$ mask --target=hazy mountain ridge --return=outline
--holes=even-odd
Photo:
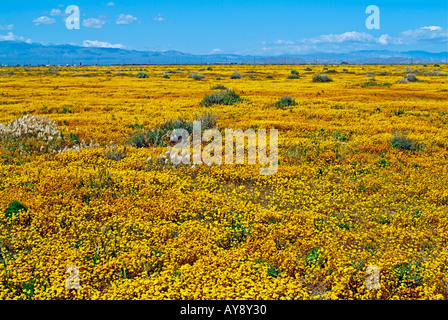
[[[434,53],[423,51],[413,51],[399,52],[383,50],[365,50],[346,53],[317,53],[301,55],[260,56],[225,54],[196,55],[173,50],[159,52],[130,50],[115,48],[84,47],[69,45],[52,45],[32,44],[15,41],[1,41],[0,46],[0,65],[64,65],[81,64],[85,65],[100,64],[185,64],[228,63],[261,64],[307,64],[322,63],[337,64],[344,62],[355,64],[373,64],[380,63],[389,64],[393,63],[402,64],[446,63],[448,56],[448,52]]]

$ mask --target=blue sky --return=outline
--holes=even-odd
[[[176,50],[196,54],[218,53],[267,55],[298,54],[317,52],[346,52],[356,50],[424,50],[432,52],[448,51],[448,0],[419,1],[413,0],[361,1],[357,0],[323,1],[280,0],[276,1],[252,0],[201,1],[197,0],[143,1],[106,0],[98,1],[73,0],[69,3],[49,0],[36,1],[2,2],[0,13],[0,41],[15,40],[47,44],[71,44],[83,46],[115,47],[128,49],[157,51]],[[65,8],[70,5],[79,6],[81,13],[79,30],[68,30],[65,25]],[[380,30],[369,30],[365,24],[369,15],[365,12],[368,5],[376,5],[380,10]]]

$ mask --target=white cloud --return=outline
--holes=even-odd
[[[159,14],[152,20],[160,22],[165,21],[165,19],[162,14],[159,13]]]
[[[378,38],[378,42],[382,45],[386,45],[390,43],[393,39],[388,34],[384,34],[382,35]]]
[[[35,25],[48,24],[52,24],[56,22],[55,19],[51,18],[50,18],[47,16],[42,16],[38,18],[33,20],[33,22]]]
[[[14,25],[13,24],[9,24],[7,25],[0,25],[0,30],[10,30],[14,29]]]
[[[138,20],[137,18],[129,14],[128,15],[122,14],[121,14],[117,17],[116,22],[116,24],[119,25],[127,25],[132,23],[137,20]]]
[[[83,46],[85,47],[89,47],[108,48],[117,48],[122,49],[125,47],[121,44],[112,44],[108,42],[99,41],[95,40],[86,40],[83,42]]]
[[[110,2],[105,5],[107,6],[115,6],[115,3],[114,2]]]
[[[25,39],[24,37],[18,36],[11,32],[10,32],[6,35],[0,35],[0,41],[22,41],[27,43],[31,43],[31,40],[29,39]]]
[[[332,43],[355,42],[370,42],[374,41],[374,37],[369,34],[365,33],[356,32],[355,30],[350,32],[346,32],[341,34],[334,34],[322,35],[316,38],[306,39],[305,38],[304,43],[310,43],[314,44],[325,43]]]
[[[98,29],[103,27],[106,22],[106,21],[99,18],[87,18],[89,19],[84,19],[82,23],[83,26],[89,28],[93,28]]]
[[[426,27],[422,27],[421,29],[425,30],[436,31],[441,30],[443,29],[439,26],[424,26]]]
[[[438,42],[436,41],[444,42],[448,42],[448,29],[444,29],[439,26],[425,26],[415,30],[409,30],[402,32],[398,39],[402,43],[406,43],[406,44],[424,41],[424,42],[431,41]]]
[[[223,50],[218,48],[214,48],[216,49],[211,50],[210,54],[218,54],[223,52]]]
[[[50,13],[50,16],[60,16],[62,15],[62,11],[59,9],[52,9]]]
[[[448,42],[448,30],[438,26],[425,26],[418,29],[412,30],[408,30],[396,35],[383,34],[378,37],[374,37],[373,35],[363,32],[352,31],[339,34],[330,34],[322,35],[311,38],[306,38],[295,40],[277,40],[273,42],[262,42],[263,47],[259,50],[265,54],[282,54],[286,53],[293,54],[304,54],[317,51],[331,52],[352,51],[360,50],[379,49],[379,47],[402,45],[408,45],[420,43],[442,44]]]

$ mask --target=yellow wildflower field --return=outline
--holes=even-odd
[[[150,66],[113,66],[0,68],[0,133],[41,116],[64,138],[60,140],[18,139],[25,131],[0,137],[0,299],[388,299],[446,299],[448,295],[448,128],[448,66],[360,65],[225,65],[202,66],[184,65]],[[138,134],[162,127],[171,120],[182,119],[187,122],[208,113],[214,116],[219,129],[278,129],[278,171],[272,175],[260,175],[260,164],[165,165],[164,157],[171,142],[157,140],[142,147],[135,142]],[[213,88],[219,84],[234,91],[241,99],[233,105],[201,103],[206,96],[219,91]],[[331,82],[312,82],[315,74],[329,74]],[[399,81],[411,73],[417,75],[418,81]],[[284,95],[292,98],[288,104],[277,104]],[[69,282],[79,276],[79,286]],[[379,276],[372,286],[375,271]]]

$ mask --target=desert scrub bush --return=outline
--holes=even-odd
[[[232,74],[230,78],[233,79],[240,79],[242,78],[242,74],[238,72],[236,72]]]
[[[223,105],[231,105],[236,104],[242,101],[243,100],[237,93],[232,90],[226,90],[218,92],[205,96],[202,101],[200,105],[208,107],[216,104]]]
[[[299,72],[295,70],[292,70],[289,76],[288,75],[288,79],[297,79],[301,78],[299,76]]]
[[[143,148],[153,146],[166,146],[170,140],[171,134],[175,129],[185,129],[190,135],[193,131],[193,121],[201,121],[201,129],[204,130],[215,127],[217,122],[218,117],[210,112],[205,112],[201,115],[196,115],[193,120],[186,120],[182,118],[174,119],[169,119],[156,128],[140,132],[133,135],[128,139],[128,143],[138,148]]]
[[[113,75],[116,76],[128,76],[128,74],[126,73],[121,72],[117,72]]]
[[[331,77],[326,74],[316,74],[313,78],[313,82],[330,82],[332,81]]]
[[[308,67],[303,70],[309,72],[312,71],[312,69]]]
[[[292,75],[296,75],[299,76],[299,72],[295,70],[293,70],[289,73]]]
[[[228,88],[221,84],[219,84],[214,86],[210,89],[213,90],[228,90]]]
[[[165,73],[162,77],[162,78],[169,79],[170,79],[170,75],[166,74]]]
[[[201,80],[205,78],[205,76],[201,74],[195,73],[196,74],[192,74],[188,77],[191,78],[195,80]]]
[[[448,76],[448,73],[437,70],[435,70],[430,72],[427,74],[430,76]]]
[[[201,128],[204,130],[215,128],[217,124],[218,116],[210,112],[204,112],[204,113],[200,115],[196,115],[195,120],[201,122]]]
[[[273,79],[274,77],[274,76],[270,74],[271,75],[267,75],[266,78],[269,79]]]
[[[389,83],[378,83],[374,80],[370,80],[369,82],[366,82],[361,85],[362,87],[377,86],[385,86],[389,87],[393,84]]]
[[[423,149],[423,145],[413,141],[407,137],[408,133],[400,132],[399,133],[398,131],[394,133],[394,135],[390,141],[390,145],[394,148],[402,150],[413,151],[417,151]]]
[[[407,74],[406,74],[405,78],[410,82],[417,82],[418,80],[418,79],[415,74],[411,73]]]
[[[285,95],[278,101],[273,105],[278,108],[284,109],[285,107],[294,106],[297,104],[295,100],[290,96],[289,95]]]
[[[406,84],[412,82],[417,82],[419,81],[415,74],[411,73],[407,74],[405,74],[405,75],[402,79],[397,82],[399,84]]]
[[[138,78],[149,78],[149,75],[145,72],[138,72],[136,76]]]

